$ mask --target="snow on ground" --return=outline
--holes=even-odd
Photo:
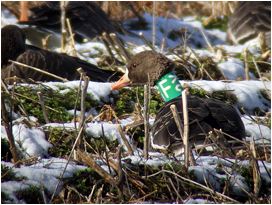
[[[67,160],[48,156],[48,150],[52,145],[45,139],[45,135],[41,128],[45,129],[49,127],[59,127],[63,129],[74,129],[74,123],[51,123],[35,128],[28,129],[22,124],[16,123],[13,127],[13,133],[16,143],[16,147],[19,151],[21,155],[27,158],[39,154],[41,155],[40,162],[29,166],[21,166],[21,168],[13,168],[16,176],[19,177],[25,176],[27,179],[20,181],[5,182],[1,183],[1,190],[10,196],[14,201],[5,201],[8,203],[25,203],[25,200],[18,200],[15,195],[16,191],[26,189],[31,185],[43,186],[47,189],[48,193],[52,194],[56,186],[59,177],[63,170]],[[170,30],[178,31],[179,27],[188,27],[188,33],[193,33],[188,42],[193,48],[200,48],[207,47],[207,44],[203,37],[202,31],[212,45],[223,46],[227,53],[241,53],[245,46],[230,46],[224,45],[225,33],[218,30],[205,30],[202,26],[200,22],[191,17],[187,17],[182,20],[170,19],[160,17],[156,19],[156,43],[161,46],[161,40],[165,37],[166,45],[172,48],[178,44],[181,40],[167,38]],[[253,110],[256,106],[265,111],[270,111],[270,101],[266,100],[260,93],[261,89],[271,88],[271,83],[259,81],[250,72],[250,77],[255,80],[230,82],[218,81],[180,81],[181,84],[186,83],[192,87],[200,87],[207,91],[220,91],[227,90],[238,98],[238,100],[235,106],[240,108],[243,107],[255,118]],[[220,163],[229,166],[235,161],[231,159],[226,161],[217,157],[202,156],[197,159],[197,166],[191,166],[188,170],[193,170],[198,182],[203,183],[207,179],[218,188],[220,185],[220,179],[226,179],[228,175],[217,173],[216,169]],[[246,141],[250,141],[253,135],[256,143],[262,143],[262,136],[265,143],[271,143],[271,129],[263,125],[259,125],[253,122],[247,115],[243,115],[242,119],[245,125],[246,131],[250,137],[246,137]],[[103,126],[105,136],[110,140],[117,140],[126,149],[118,131],[116,124],[111,124],[104,122],[87,123],[86,132],[95,137],[101,136]],[[245,78],[243,63],[239,60],[234,58],[229,58],[228,60],[218,65],[229,80],[235,80],[240,77]],[[152,159],[145,160],[141,155],[143,151],[134,147],[135,151],[135,156],[129,156],[131,163],[136,163],[158,166],[169,162],[170,159],[157,152],[151,152]],[[91,57],[101,51],[107,53],[103,44],[98,42],[90,42],[83,44],[75,44],[78,51],[89,50],[80,54],[80,58],[96,64],[96,60]],[[89,82],[87,93],[92,93],[95,99],[100,100],[102,97],[104,102],[110,102],[110,87],[113,83],[103,83]],[[230,181],[234,192],[241,193],[241,185],[244,189],[250,190],[244,179],[240,174],[234,172]],[[72,81],[70,82],[50,82],[42,84],[59,91],[59,87],[68,87],[62,91],[63,93],[67,92],[68,88],[77,88],[80,81]],[[148,24],[148,30],[133,31],[136,33],[142,32],[147,39],[152,42],[152,16],[145,14],[144,17]],[[259,161],[261,176],[268,184],[271,180],[265,169],[271,170],[271,164],[267,162],[263,162]],[[7,24],[16,24],[16,19],[5,10],[1,12],[1,27]],[[75,172],[87,168],[70,162],[65,172],[64,177],[72,177]],[[136,37],[131,37],[134,43],[138,45],[131,52],[135,54],[143,50],[148,49],[140,38]],[[209,56],[213,58],[216,55],[207,50],[196,49],[196,53],[200,56]],[[209,203],[211,202],[201,199],[190,199],[187,203]],[[122,127],[132,122],[132,118],[118,120]],[[4,126],[1,126],[1,138],[8,138]],[[248,48],[254,55],[260,53],[255,47],[249,46]],[[238,162],[246,167],[250,164],[247,160]],[[14,165],[8,162],[2,161],[1,163],[9,167]],[[126,36],[119,35],[125,40],[130,41]],[[183,163],[183,156],[177,158]],[[62,189],[60,183],[57,193]],[[73,115],[74,111],[70,109],[69,113]],[[150,124],[153,124],[154,119],[150,119]],[[98,115],[97,111],[93,111],[94,115]],[[130,143],[130,139],[127,134],[126,137]],[[167,56],[172,59],[176,57],[171,56]],[[125,28],[130,28],[127,23]],[[157,51],[161,51],[157,45]],[[13,117],[19,117],[14,113]],[[228,171],[232,172],[230,168]]]

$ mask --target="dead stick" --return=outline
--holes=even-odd
[[[261,184],[261,180],[259,166],[258,166],[256,150],[255,145],[254,136],[252,136],[252,140],[250,142],[250,149],[252,153],[252,155],[250,160],[252,167],[253,174],[254,190],[255,197],[258,198]]]
[[[113,59],[115,59],[114,55],[109,47],[109,44],[108,46],[106,39],[105,41],[104,36],[101,36],[99,37],[102,42],[104,45],[108,53],[112,58]]]
[[[151,44],[144,36],[142,32],[140,32],[139,35],[144,41],[146,44],[147,45],[154,51],[155,51],[155,49]]]
[[[128,62],[131,58],[131,57],[127,50],[125,49],[123,45],[118,38],[115,33],[111,33],[110,36],[113,40],[115,44],[119,47],[120,51],[122,52]]]
[[[27,128],[31,129],[32,126],[29,121],[24,118],[26,117],[21,117],[20,120]]]
[[[119,143],[117,155],[118,163],[118,179],[117,186],[119,193],[119,198],[123,203],[124,201],[123,190],[124,176],[121,163],[121,153],[122,147]]]
[[[77,136],[76,118],[76,111],[79,99],[80,92],[81,88],[82,81],[84,72],[82,68],[81,67],[76,70],[80,73],[80,79],[78,89],[77,96],[74,107],[74,120],[75,132]]]
[[[144,88],[144,128],[145,132],[144,145],[143,156],[144,154],[145,159],[148,159],[148,155],[149,141],[149,108],[150,92],[150,87],[149,85],[145,85]]]
[[[34,102],[40,104],[40,102],[28,97],[23,95],[19,93],[13,93],[17,96],[19,96],[25,98]],[[46,105],[45,106],[46,108],[58,113],[61,113],[59,111],[52,108]],[[16,97],[15,99],[19,102],[21,101]],[[28,115],[27,116],[28,118]]]
[[[83,152],[81,150],[77,150],[77,154],[90,166],[102,177],[103,177],[105,181],[114,185],[117,187],[117,181],[109,174],[89,156],[88,156]],[[127,196],[129,196],[127,189],[124,186],[123,188],[124,194]]]
[[[89,77],[83,75],[84,83],[83,88],[82,86],[81,99],[81,112],[80,116],[81,114],[79,125],[79,130],[82,127],[84,130],[85,124],[85,114],[86,110],[85,101],[87,90],[88,85],[89,81]],[[83,147],[83,131],[79,137],[78,146],[77,144],[77,149],[82,149]]]
[[[248,61],[247,48],[245,48],[244,47],[243,52],[245,63],[245,72],[246,80],[249,80],[249,76]]]
[[[75,57],[76,57],[76,53],[75,46],[74,36],[72,32],[71,24],[70,23],[70,19],[66,19],[68,27],[71,40],[70,42],[72,43],[70,43],[72,51],[72,56]]]
[[[10,120],[12,120],[8,118],[8,114],[6,110],[4,99],[5,98],[1,97],[1,104],[2,118],[5,128],[10,144],[10,148],[13,158],[15,165],[15,167],[20,167],[20,166],[19,162],[17,165],[16,162],[18,162],[20,160],[17,153],[15,145],[14,138],[12,132],[12,127],[9,123]]]
[[[46,123],[50,123],[50,121],[47,114],[44,101],[43,97],[41,93],[42,92],[37,92],[40,102],[44,118]]]
[[[105,32],[102,34],[103,36],[111,46],[113,50],[114,50],[121,60],[122,61],[124,61],[123,57],[121,56],[119,52],[114,45],[114,43],[110,36]]]
[[[186,90],[182,91],[182,98],[183,110],[184,126],[184,132],[183,137],[185,148],[185,165],[188,169],[189,160],[188,162],[189,154],[189,139],[188,141],[189,135],[189,119],[188,114],[187,99]],[[192,162],[192,164],[196,164],[194,163]]]
[[[64,82],[68,82],[70,81],[66,79],[53,74],[45,71],[38,68],[34,67],[21,63],[17,62],[18,61],[9,60],[9,62],[25,67],[32,69],[39,72],[50,76],[60,80]]]
[[[124,142],[128,150],[129,154],[129,155],[133,156],[134,154],[134,153],[129,143],[126,138],[120,125],[121,124],[117,124],[117,127],[122,139]]]
[[[62,32],[61,47],[61,52],[63,53],[65,49],[66,42],[66,38],[67,32],[65,26],[65,11],[66,3],[65,1],[61,1],[60,3],[61,13],[61,26],[62,30],[61,34]]]

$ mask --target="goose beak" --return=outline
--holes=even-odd
[[[111,90],[117,90],[123,87],[131,85],[131,82],[129,78],[128,77],[128,73],[126,70],[126,72],[116,83],[111,86]]]

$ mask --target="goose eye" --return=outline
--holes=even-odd
[[[136,69],[136,63],[135,63],[132,65],[134,69],[135,67]]]

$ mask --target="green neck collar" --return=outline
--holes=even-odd
[[[173,70],[172,72],[168,73],[155,82],[162,96],[166,102],[181,95],[183,89],[177,78]]]

